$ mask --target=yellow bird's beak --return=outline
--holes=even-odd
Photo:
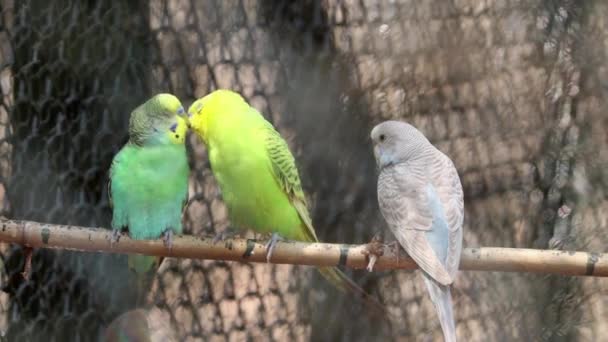
[[[202,103],[200,98],[190,105],[188,109],[187,116],[187,120],[186,120],[188,127],[198,135],[201,139],[205,141],[206,132],[205,127],[205,121],[203,116],[200,112],[202,111]]]

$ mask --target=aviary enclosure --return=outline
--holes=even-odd
[[[381,120],[398,119],[412,123],[453,160],[459,172],[465,195],[464,247],[506,247],[607,252],[608,166],[608,5],[605,1],[541,0],[531,1],[429,0],[217,1],[161,0],[142,1],[0,0],[0,198],[3,219],[92,227],[109,227],[111,215],[106,186],[111,158],[127,140],[128,113],[158,91],[174,93],[187,105],[215,88],[229,88],[240,92],[285,136],[298,164],[317,232],[323,242],[364,244],[377,232],[387,232],[375,199],[377,175],[369,138],[369,130]],[[124,255],[35,248],[29,280],[23,279],[24,247],[3,242],[0,246],[0,333],[6,341],[88,341],[100,339],[112,321],[129,310],[150,325],[152,340],[217,341],[304,341],[441,340],[441,331],[418,272],[347,270],[356,282],[380,299],[396,317],[386,325],[373,321],[356,301],[328,286],[311,267],[168,257],[155,276],[149,292],[136,294]],[[468,341],[601,341],[608,333],[608,283],[601,278],[517,273],[460,271],[453,292],[458,338]],[[184,217],[186,235],[209,236],[229,226],[227,211],[211,171],[204,145],[191,134],[187,142],[191,169],[189,205]]]

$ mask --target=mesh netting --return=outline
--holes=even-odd
[[[111,212],[106,191],[107,171],[113,156],[127,140],[128,115],[132,109],[157,92],[173,92],[187,105],[217,87],[238,90],[279,129],[293,150],[311,206],[315,227],[322,241],[364,243],[376,232],[386,230],[376,203],[376,172],[368,135],[374,124],[389,118],[408,120],[456,162],[465,192],[465,246],[530,247],[603,251],[607,243],[608,135],[607,94],[608,5],[602,1],[546,0],[530,1],[371,1],[154,0],[150,1],[0,0],[0,200],[4,217],[53,223],[109,227]],[[331,288],[309,267],[166,259],[148,293],[136,294],[125,256],[35,250],[31,280],[22,280],[23,248],[1,244],[0,332],[10,340],[85,341],[98,339],[117,317],[135,322],[147,320],[156,340],[332,340],[441,339],[441,329],[419,274],[412,272],[350,272],[359,284],[382,299],[396,317],[388,325],[377,321],[348,296]],[[608,331],[608,286],[594,279],[483,272],[460,272],[453,292],[457,331],[462,340],[600,340]],[[191,134],[188,141],[191,168],[190,204],[185,217],[187,234],[211,234],[230,225],[202,143]]]

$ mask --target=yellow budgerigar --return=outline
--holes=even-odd
[[[190,128],[206,143],[213,173],[221,189],[223,198],[228,208],[232,225],[241,228],[248,228],[258,233],[272,233],[272,238],[269,243],[267,259],[270,260],[275,243],[279,237],[299,241],[314,242],[318,241],[308,210],[305,195],[302,189],[296,164],[286,142],[269,122],[237,93],[229,90],[217,90],[194,102],[188,110]],[[370,305],[384,312],[384,307],[358,286],[342,272],[335,268],[320,268],[321,274],[337,288],[357,293]]]

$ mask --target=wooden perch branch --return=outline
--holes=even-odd
[[[240,261],[249,262],[266,262],[266,252],[265,243],[246,239],[231,239],[215,244],[208,238],[189,236],[174,237],[172,250],[168,250],[163,244],[162,240],[133,240],[123,234],[118,243],[110,244],[111,231],[106,229],[46,224],[28,221],[1,220],[0,241],[19,244],[35,248],[50,248],[94,252],[127,253],[138,253],[148,255],[187,258]],[[483,247],[463,249],[460,270],[545,273],[549,274],[608,277],[608,255],[604,253],[571,252],[566,251]],[[272,263],[323,266],[341,265],[357,269],[365,268],[368,262],[365,252],[368,245],[354,245],[321,243],[279,242],[273,252]],[[416,269],[416,264],[402,251],[384,246],[384,253],[376,262],[374,270],[401,269]]]

